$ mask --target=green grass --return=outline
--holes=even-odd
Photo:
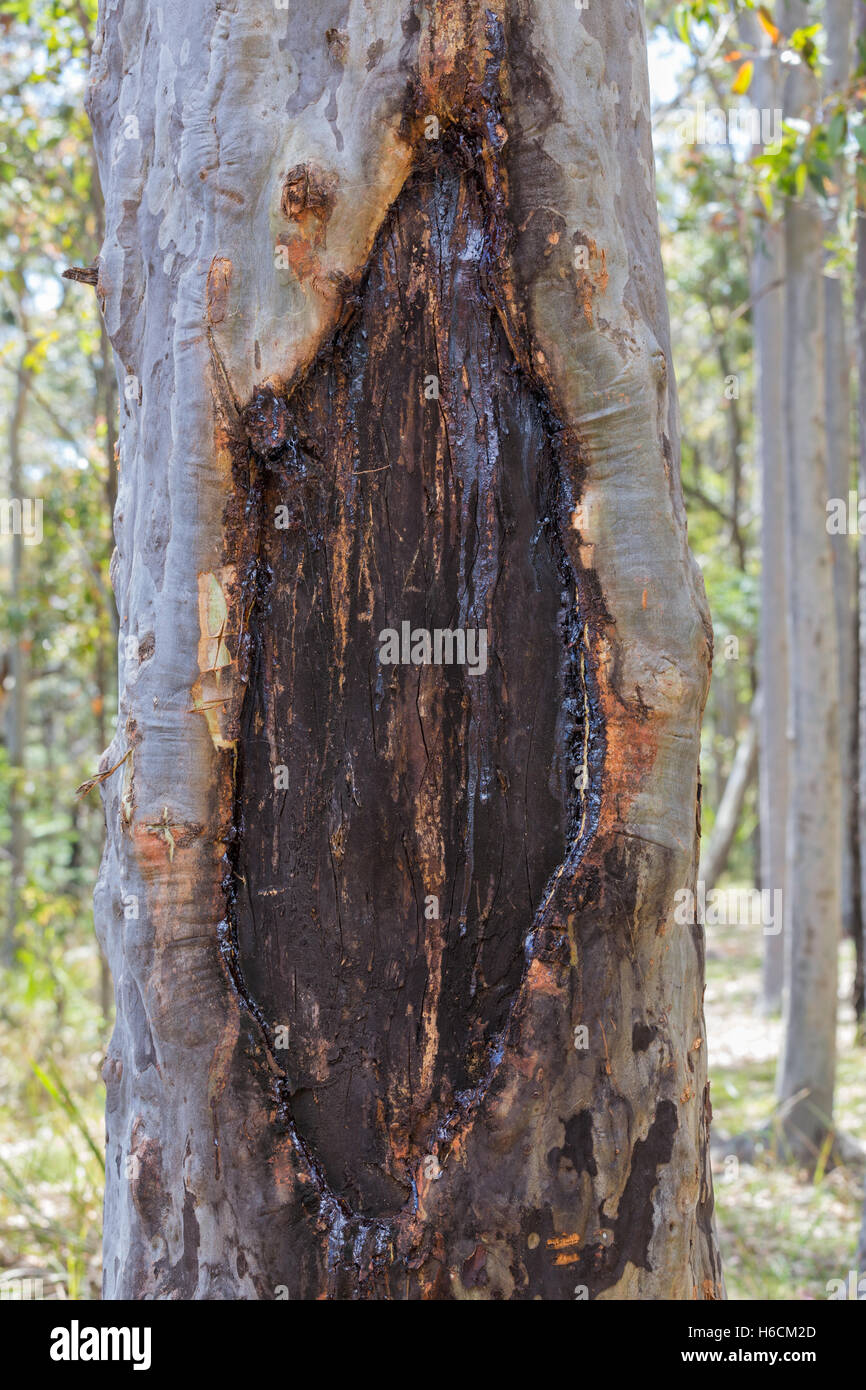
[[[731,1137],[768,1130],[773,1119],[775,1074],[781,1036],[781,1019],[763,1016],[758,1009],[761,937],[759,928],[708,927],[707,989],[705,998],[714,1135],[718,1136],[713,1163],[718,1231],[729,1299],[825,1300],[828,1280],[846,1278],[854,1259],[863,1206],[863,1171],[839,1165],[814,1181],[805,1170],[775,1160],[769,1145],[756,1149],[750,1161],[725,1155],[725,1148],[738,1149]],[[854,963],[853,944],[845,941],[840,953],[840,995],[835,1123],[839,1130],[866,1144],[864,1051],[855,1045],[854,1017],[850,1002]]]
[[[101,1281],[101,1223],[104,1090],[99,1072],[109,1030],[99,1005],[99,968],[95,942],[75,944],[84,926],[55,918],[39,924],[43,931],[31,930],[13,968],[4,974],[0,1016],[0,1265],[3,1279],[42,1280],[43,1297],[50,1299],[98,1299]]]

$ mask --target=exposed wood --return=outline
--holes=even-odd
[[[98,265],[93,265],[89,267],[79,267],[77,266],[69,267],[62,272],[62,278],[91,285],[95,287],[98,281]]]

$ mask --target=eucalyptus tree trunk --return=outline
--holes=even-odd
[[[857,365],[858,499],[866,498],[866,159],[860,153],[856,166],[856,248],[855,271],[855,334]],[[861,906],[866,900],[866,855],[864,851],[863,822],[866,809],[866,535],[858,533],[858,576],[859,592],[858,633],[859,669],[857,798],[859,825]],[[864,1192],[864,1207],[858,1246],[858,1271],[866,1276],[866,1192]],[[855,33],[859,42],[866,36],[866,5],[860,3],[855,12]],[[866,956],[866,941],[861,939],[860,961]],[[866,913],[861,922],[861,931],[866,933]]]
[[[123,373],[115,583],[121,621],[120,720],[103,768],[108,841],[97,890],[98,923],[117,985],[117,1027],[108,1053],[105,1290],[107,1297],[411,1299],[717,1298],[724,1292],[713,1230],[703,993],[704,941],[689,903],[698,858],[699,727],[709,676],[711,632],[701,580],[687,547],[666,308],[657,229],[642,5],[623,0],[587,9],[517,0],[410,7],[392,0],[269,9],[252,2],[153,11],[139,0],[106,0],[96,41],[90,101],[107,207],[97,289]]]
[[[824,372],[824,282],[822,272],[823,223],[815,194],[807,187],[800,198],[789,200],[785,212],[785,418],[788,485],[788,598],[793,744],[791,767],[787,889],[785,905],[786,981],[783,1046],[777,1085],[782,1133],[790,1153],[805,1162],[814,1163],[832,1124],[834,1079],[842,824],[838,769],[840,765],[838,659],[832,550],[827,529],[826,402]],[[785,107],[788,118],[814,114],[817,92],[813,75],[804,64],[792,69],[786,83]],[[798,2],[785,5],[786,30],[806,23],[806,7]]]
[[[855,845],[856,821],[853,812],[851,767],[856,766],[857,678],[854,657],[855,636],[854,613],[856,576],[851,541],[846,533],[831,537],[839,661],[840,756],[839,781],[842,820],[841,911],[842,930],[848,935],[859,933],[859,893],[855,892],[854,876],[858,858]],[[827,429],[828,496],[848,500],[851,483],[852,450],[850,361],[842,280],[838,274],[825,275],[825,361]],[[825,0],[824,20],[827,37],[827,66],[823,74],[826,93],[842,93],[849,78],[852,29],[852,0]],[[838,217],[832,209],[825,214],[824,233],[827,241],[838,233]],[[840,160],[834,172],[840,188],[844,181],[844,161]],[[825,263],[832,252],[825,250]]]
[[[781,891],[785,901],[789,768],[789,676],[786,561],[787,509],[783,420],[784,254],[782,229],[758,208],[754,221],[751,277],[754,347],[756,365],[761,489],[761,572],[759,646],[761,697],[759,701],[759,809],[762,888]],[[774,932],[763,935],[761,1006],[772,1013],[781,1008],[784,973],[784,932]],[[752,96],[758,110],[776,111],[782,103],[778,56],[772,51],[763,53],[756,62]],[[763,33],[748,10],[741,21],[751,42],[761,44]]]
[[[7,709],[6,748],[9,768],[8,801],[9,834],[8,841],[9,878],[6,908],[6,920],[0,962],[8,967],[14,959],[16,933],[21,910],[21,898],[26,876],[26,830],[23,782],[25,777],[27,688],[29,671],[28,643],[17,612],[21,603],[24,572],[24,541],[22,525],[11,527],[8,601],[11,613],[16,614],[16,625],[10,646],[9,672],[12,687]],[[17,501],[23,512],[24,476],[22,450],[22,436],[31,384],[31,371],[26,361],[34,346],[25,326],[25,343],[15,370],[15,389],[8,425],[9,479],[10,498]]]

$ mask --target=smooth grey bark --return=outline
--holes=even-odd
[[[719,1298],[724,1292],[713,1230],[701,927],[677,917],[676,895],[696,882],[699,724],[707,689],[711,632],[702,583],[687,546],[652,160],[643,8],[629,0],[582,10],[527,1],[409,7],[394,0],[266,10],[252,0],[176,10],[105,0],[95,43],[90,102],[107,214],[97,289],[121,369],[121,467],[113,576],[120,616],[120,709],[116,736],[104,759],[107,845],[97,888],[97,923],[116,980],[117,1022],[106,1062],[107,1130],[104,1285],[106,1298],[464,1298],[573,1297],[576,1283],[598,1298]],[[397,1211],[371,1217],[355,1203],[357,1144],[345,1139],[346,1183],[328,1176],[292,1105],[297,1091],[241,973],[231,920],[236,840],[235,800],[249,664],[245,478],[260,466],[239,405],[264,400],[279,423],[302,390],[345,368],[335,336],[353,302],[372,293],[364,272],[393,273],[388,217],[418,216],[418,179],[433,161],[428,140],[449,139],[455,177],[486,202],[488,220],[464,244],[466,260],[484,265],[498,332],[550,414],[549,443],[564,459],[554,511],[563,536],[563,575],[580,574],[589,617],[575,638],[597,697],[605,747],[579,749],[581,806],[597,795],[592,830],[557,866],[521,945],[522,975],[503,1031],[476,1085],[443,1117],[429,1099],[406,1128],[385,1134],[385,1164],[414,1195]],[[381,1101],[409,1104],[428,1085],[437,1052],[443,937],[413,911],[382,922],[383,952],[411,931],[421,936],[420,1081],[412,1057]],[[353,619],[358,527],[338,495],[327,521],[335,621]],[[409,733],[389,724],[383,736],[424,768],[415,696]],[[413,419],[419,397],[395,368],[388,404]],[[321,1038],[310,1093],[347,1061]],[[317,1010],[316,998],[289,999],[290,1034]],[[355,827],[370,805],[343,785],[341,811]],[[396,323],[413,286],[400,280],[388,305]],[[441,860],[437,820],[425,830],[430,863]],[[494,421],[478,418],[466,433],[496,442]],[[475,795],[505,796],[509,783],[493,775]],[[425,277],[437,268],[423,237],[417,246]],[[419,460],[400,456],[398,482],[410,478]],[[280,892],[291,866],[274,862]]]
[[[785,908],[786,982],[783,1047],[777,1082],[781,1132],[789,1152],[807,1163],[815,1161],[832,1125],[835,1062],[842,825],[838,770],[840,766],[838,656],[832,550],[826,524],[827,471],[824,328],[823,227],[816,196],[807,188],[800,199],[789,199],[785,211],[785,298],[784,411],[789,505],[788,546],[788,612],[793,744],[790,787],[789,850]],[[786,82],[785,111],[791,118],[813,109],[817,98],[816,82],[804,64],[791,70]],[[806,6],[791,2],[783,8],[787,31],[807,22]]]
[[[786,894],[787,826],[789,809],[789,667],[787,613],[787,493],[783,428],[784,252],[781,227],[767,219],[759,207],[755,220],[751,274],[754,344],[757,384],[761,511],[761,563],[759,663],[762,694],[759,719],[759,809],[762,888]],[[764,935],[762,970],[762,1007],[770,1013],[781,1008],[784,973],[784,933]],[[757,59],[754,81],[754,102],[759,109],[773,111],[782,105],[778,56],[766,51]],[[758,25],[748,16],[753,41],[762,41]]]
[[[858,499],[866,498],[866,182],[866,172],[861,154],[857,163],[855,294],[855,335],[857,375],[858,495]],[[858,636],[859,663],[858,724],[859,731],[857,777],[860,860],[860,890],[861,909],[866,900],[866,856],[863,830],[866,817],[866,535],[860,533],[858,537],[858,583],[859,587]],[[866,1192],[864,1192],[864,1208],[858,1250],[858,1271],[866,1274]],[[866,35],[866,4],[857,5],[854,29],[859,41]],[[861,931],[866,935],[866,912],[862,913]],[[866,954],[866,940],[861,940],[861,960]]]

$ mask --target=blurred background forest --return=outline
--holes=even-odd
[[[708,920],[707,1014],[719,1231],[729,1295],[735,1298],[822,1299],[857,1266],[866,1128],[857,770],[858,537],[856,515],[859,440],[858,323],[866,322],[866,253],[857,238],[866,198],[866,42],[858,36],[863,0],[766,8],[736,0],[647,4],[658,195],[681,414],[683,479],[691,544],[703,571],[714,620],[717,661],[704,725],[702,882],[726,907]],[[104,829],[98,794],[76,796],[110,741],[116,700],[117,626],[109,579],[118,403],[114,370],[92,287],[61,272],[93,263],[101,243],[101,201],[83,99],[96,10],[93,0],[11,0],[0,15],[0,493],[42,502],[42,536],[14,534],[6,507],[0,555],[0,1280],[41,1279],[43,1297],[99,1297],[103,1095],[100,1067],[112,1024],[112,989],[93,934],[91,898]],[[836,1045],[832,1100],[805,1151],[787,1142],[784,1118],[793,1100],[779,1058],[814,1025],[791,1001],[781,933],[738,909],[743,889],[790,890],[785,862],[790,787],[791,567],[785,561],[787,437],[785,297],[803,275],[821,293],[821,425],[827,435],[821,497],[844,504],[845,522],[811,538],[832,573],[833,659],[810,673],[838,712],[839,759],[815,789],[813,810],[820,816],[824,792],[834,798],[840,894],[811,945],[840,966],[821,977],[838,1004],[823,1011],[822,1029]],[[797,215],[820,227],[810,264],[799,251]]]

